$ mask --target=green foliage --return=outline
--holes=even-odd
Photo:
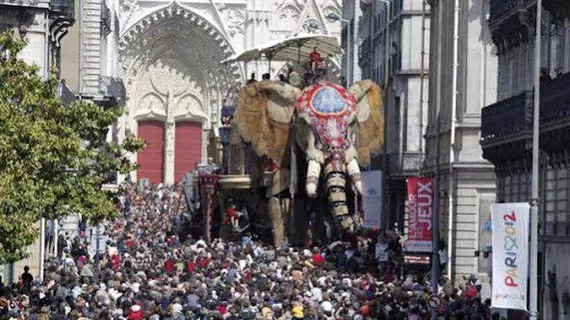
[[[0,263],[17,261],[26,256],[25,249],[39,236],[38,221],[43,217],[49,219],[74,213],[78,213],[94,222],[115,217],[115,210],[113,197],[100,189],[105,182],[109,172],[118,171],[125,174],[137,167],[126,158],[127,152],[136,152],[143,147],[143,142],[130,135],[119,145],[106,142],[108,130],[123,113],[122,108],[102,108],[89,101],[78,101],[68,106],[63,105],[57,93],[59,82],[53,73],[47,81],[43,81],[36,66],[31,66],[16,57],[26,44],[8,33],[0,34]]]

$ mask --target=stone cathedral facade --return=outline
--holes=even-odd
[[[254,73],[259,81],[262,74],[269,71],[274,79],[285,65],[276,63],[269,64],[265,61],[250,62],[247,66],[241,63],[221,64],[223,60],[239,52],[299,33],[324,33],[340,37],[342,27],[339,22],[329,21],[324,17],[331,12],[341,15],[342,0],[287,0],[283,1],[259,0],[205,0],[171,1],[121,0],[116,5],[117,29],[113,45],[117,45],[118,74],[124,85],[128,112],[116,127],[116,138],[121,139],[127,130],[146,140],[149,146],[133,158],[140,166],[139,170],[131,175],[132,180],[147,178],[151,182],[177,183],[198,163],[206,161],[209,140],[220,125],[220,112],[226,98],[240,86]]]

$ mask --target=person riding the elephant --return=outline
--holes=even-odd
[[[291,66],[288,70],[288,74],[287,79],[288,79],[288,83],[295,87],[300,88],[298,89],[302,88],[303,84],[302,80],[298,72]]]
[[[313,52],[310,53],[309,58],[311,62],[311,66],[313,70],[316,70],[321,68],[322,63],[324,60],[321,56],[319,52],[317,47],[314,47],[314,48]]]
[[[226,209],[226,216],[224,220],[223,224],[226,225],[231,222],[232,227],[235,228],[237,224],[237,220],[239,219],[239,212],[235,204],[231,204],[229,208]]]

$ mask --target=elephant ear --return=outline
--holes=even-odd
[[[288,84],[268,81],[263,81],[250,84],[240,90],[237,107],[234,119],[239,131],[240,135],[244,141],[252,144],[253,148],[258,156],[267,156],[278,164],[282,164],[285,155],[290,141],[290,133],[291,123],[298,98],[300,95],[300,90]]]
[[[384,116],[383,93],[378,84],[370,80],[364,80],[356,83],[348,89],[354,95],[356,100],[357,118],[359,123],[358,154],[359,164],[366,168],[370,163],[370,154],[380,152],[384,142]]]

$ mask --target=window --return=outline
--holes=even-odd
[[[478,249],[484,251],[484,249],[492,245],[492,231],[490,227],[491,219],[491,206],[494,202],[494,200],[485,197],[480,199],[479,206],[479,224]],[[478,271],[481,273],[485,273],[489,271],[490,264],[492,263],[491,256],[485,257],[482,251],[478,258]]]
[[[402,126],[402,152],[406,152],[407,151],[408,127],[408,104],[404,104],[403,107]]]
[[[399,96],[395,96],[397,97],[394,97],[394,106],[392,120],[394,124],[392,135],[390,138],[390,141],[393,141],[393,148],[391,151],[395,153],[399,151],[399,146],[401,139],[401,121],[400,117],[401,109],[401,100]]]
[[[403,0],[396,0],[392,3],[392,7],[394,7],[394,16],[396,16],[400,14],[403,10]]]
[[[570,222],[568,208],[569,197],[568,169],[564,166],[554,165],[556,166],[549,166],[546,170],[546,179],[541,197],[544,197],[544,207],[546,219],[546,234],[554,236],[569,236]]]

